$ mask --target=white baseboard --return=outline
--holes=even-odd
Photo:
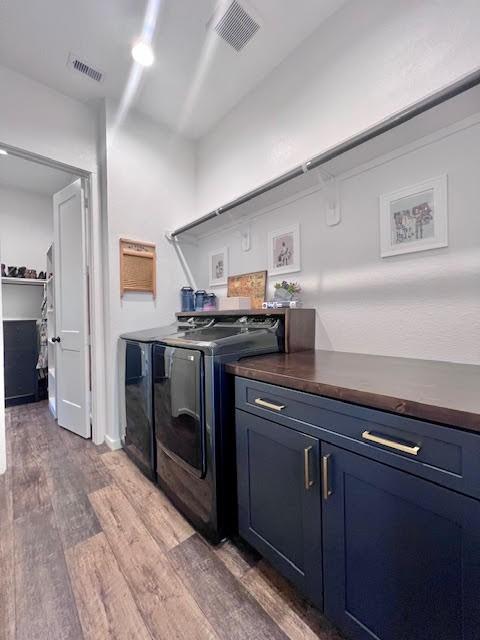
[[[105,444],[112,450],[117,450],[122,448],[121,440],[118,438],[113,438],[108,435],[105,435]]]

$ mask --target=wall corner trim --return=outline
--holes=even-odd
[[[118,438],[113,438],[109,435],[105,435],[105,444],[112,450],[118,450],[122,448],[121,440]]]

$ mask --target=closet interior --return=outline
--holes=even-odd
[[[5,406],[12,406],[48,400],[50,411],[56,418],[56,349],[57,343],[55,310],[55,234],[54,195],[73,182],[76,177],[65,172],[15,156],[2,157],[2,171],[0,175],[0,250],[1,272],[1,307],[4,341],[4,372]]]

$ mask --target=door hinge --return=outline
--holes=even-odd
[[[87,190],[84,188],[82,188],[82,192],[83,198],[84,207],[85,211],[87,211],[89,206],[89,196]]]

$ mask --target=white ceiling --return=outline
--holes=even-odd
[[[150,0],[153,4],[158,3],[158,14],[153,42],[156,58],[154,66],[144,72],[135,103],[136,108],[153,118],[194,137],[201,136],[218,121],[329,16],[344,4],[346,0],[240,0],[260,19],[261,29],[239,54],[205,26],[218,6],[214,0]],[[1,0],[0,5],[0,63],[72,97],[86,101],[100,97],[119,98],[125,88],[131,67],[130,48],[141,33],[147,0]],[[67,67],[66,62],[70,51],[105,73],[104,81],[100,85]]]
[[[65,172],[11,155],[0,155],[0,187],[4,187],[14,189],[19,189],[47,196],[50,196],[69,184],[73,181],[75,177]]]

